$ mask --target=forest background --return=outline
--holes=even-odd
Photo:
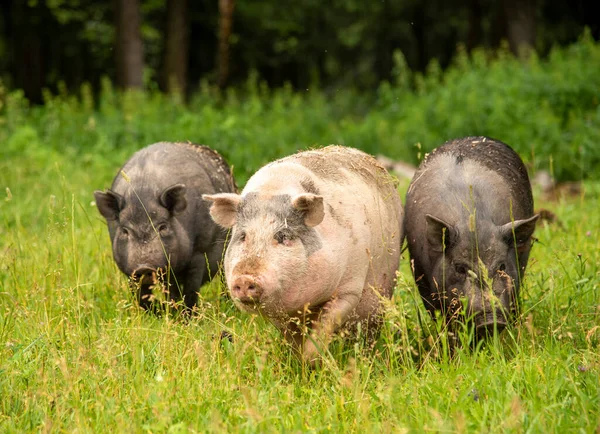
[[[0,5],[0,76],[8,88],[24,90],[27,99],[36,103],[42,102],[42,89],[47,88],[55,93],[61,84],[71,91],[88,81],[96,91],[103,76],[123,87],[159,88],[167,91],[176,88],[188,95],[197,90],[203,80],[224,87],[244,82],[253,71],[272,88],[289,83],[296,90],[318,87],[330,93],[345,87],[372,91],[384,80],[391,80],[394,70],[394,53],[402,52],[409,70],[423,72],[434,63],[445,70],[460,48],[470,52],[479,46],[493,51],[506,42],[515,55],[533,49],[543,58],[555,47],[574,43],[587,26],[594,40],[600,38],[600,15],[596,13],[595,2],[588,0],[563,1],[559,0],[426,0],[389,0],[381,1],[335,0],[328,2],[305,0],[299,2],[262,0],[246,1],[208,0],[12,0]]]

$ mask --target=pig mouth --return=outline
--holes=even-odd
[[[158,282],[158,277],[163,274],[161,270],[153,267],[147,266],[140,266],[133,271],[131,275],[131,279],[137,284],[141,286],[145,286],[154,285]]]
[[[237,294],[233,291],[230,290],[230,295],[234,302],[243,310],[250,312],[256,312],[260,309],[262,304],[261,297],[257,295],[243,294]]]
[[[497,311],[495,312],[491,312],[481,313],[475,317],[476,332],[479,338],[485,338],[491,336],[493,336],[494,332],[499,334],[506,328],[507,324],[507,320],[503,312]]]
[[[165,273],[163,269],[144,265],[137,268],[131,273],[131,281],[134,285],[132,287],[136,296],[140,306],[146,310],[150,309],[155,301],[155,296],[154,289],[159,287],[165,276]]]
[[[242,297],[237,297],[235,298],[238,302],[246,307],[253,308],[258,307],[260,304],[260,300],[261,299],[250,296],[240,296]]]

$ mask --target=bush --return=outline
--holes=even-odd
[[[222,92],[204,85],[186,106],[179,98],[155,92],[116,92],[107,79],[95,99],[88,84],[83,86],[79,95],[46,93],[44,106],[29,107],[21,92],[0,89],[0,139],[9,145],[2,151],[7,154],[42,152],[33,143],[83,160],[103,158],[115,167],[136,149],[156,141],[191,141],[208,145],[222,152],[234,166],[241,185],[257,169],[268,161],[307,147],[338,143],[416,163],[422,155],[449,139],[470,135],[487,135],[508,143],[518,151],[533,170],[543,168],[552,171],[559,180],[599,177],[591,169],[600,165],[600,77],[597,70],[600,59],[600,45],[586,33],[578,43],[566,48],[555,48],[544,61],[533,54],[525,61],[517,60],[505,49],[492,53],[476,50],[469,55],[460,49],[452,66],[443,72],[434,61],[425,74],[414,74],[408,70],[401,54],[396,54],[395,80],[391,83],[382,83],[375,95],[358,95],[351,90],[327,91],[314,89],[294,93],[289,86],[270,90],[253,75],[244,88]],[[37,139],[25,147],[23,136]]]
[[[443,73],[433,64],[426,75],[412,78],[415,90],[400,86],[385,84],[380,87],[380,104],[365,120],[363,125],[357,126],[361,131],[381,131],[377,139],[390,147],[389,154],[394,146],[389,137],[396,137],[405,149],[410,143],[419,142],[425,151],[429,151],[446,140],[467,135],[487,135],[508,143],[535,169],[543,168],[553,170],[557,179],[580,179],[599,176],[590,170],[600,164],[600,149],[597,145],[600,138],[600,77],[596,66],[600,60],[600,46],[586,33],[576,45],[553,50],[547,60],[541,61],[534,53],[524,63],[509,55],[506,49],[492,55],[478,50],[469,57],[461,50],[450,68]],[[399,74],[411,76],[409,72],[400,69]]]

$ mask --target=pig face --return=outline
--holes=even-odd
[[[95,192],[95,198],[99,211],[107,220],[112,243],[114,259],[121,271],[144,284],[151,281],[157,273],[164,273],[169,269],[176,272],[190,260],[192,253],[192,241],[176,217],[186,209],[185,186],[178,184],[167,188],[156,198],[149,192],[130,193],[125,197],[112,191],[104,192]]]
[[[477,227],[471,229],[454,226],[438,218],[427,214],[427,240],[432,268],[430,288],[436,288],[436,294],[432,294],[445,308],[448,315],[452,315],[461,310],[464,301],[467,318],[473,318],[478,334],[483,335],[493,331],[494,327],[500,332],[506,325],[511,311],[515,309],[515,302],[519,289],[521,274],[519,260],[525,258],[531,246],[531,238],[538,216],[497,226],[487,221],[478,222]]]
[[[232,228],[231,237],[225,257],[225,274],[230,293],[237,306],[246,312],[260,312],[274,319],[293,315],[316,302],[321,303],[326,300],[314,287],[319,277],[311,275],[312,261],[317,259],[317,252],[321,247],[320,237],[314,228],[324,219],[323,197],[308,193],[292,196],[284,194],[261,198],[258,193],[249,193],[243,197],[232,194],[222,194],[202,197],[213,202],[210,211],[214,220],[223,227]]]

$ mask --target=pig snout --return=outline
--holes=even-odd
[[[499,279],[495,278],[492,282],[482,282],[474,272],[469,272],[472,274],[471,287],[472,290],[470,311],[474,314],[474,321],[477,335],[481,338],[493,335],[495,330],[498,334],[507,326],[511,301],[512,288],[508,281],[503,278]]]
[[[133,280],[140,283],[142,285],[147,285],[156,284],[157,270],[156,268],[145,265],[141,265],[133,271],[132,276]]]
[[[494,312],[482,312],[475,317],[476,330],[478,337],[483,338],[493,335],[495,330],[498,334],[503,331],[507,325],[507,319],[505,314],[501,310],[497,310]]]
[[[234,279],[231,288],[231,293],[234,298],[239,300],[242,304],[253,304],[258,303],[263,292],[263,289],[253,276],[249,275],[241,275]]]

